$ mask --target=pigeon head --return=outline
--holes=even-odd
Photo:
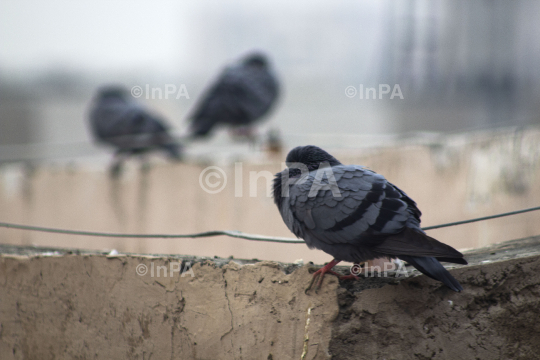
[[[309,145],[307,146],[299,146],[291,150],[287,156],[286,161],[287,165],[294,163],[301,163],[307,166],[310,171],[318,169],[321,163],[327,162],[331,166],[341,165],[341,162],[331,155],[322,149],[316,146]]]
[[[98,90],[98,94],[97,98],[100,100],[107,99],[119,99],[126,100],[127,96],[128,93],[127,93],[126,89],[120,86],[106,86],[108,87],[103,87]]]
[[[249,66],[262,67],[264,68],[268,66],[268,61],[265,55],[259,52],[255,52],[246,56],[243,62],[244,65]]]
[[[319,169],[320,164],[329,164],[330,166],[343,165],[337,159],[322,149],[316,146],[310,145],[306,146],[299,146],[291,150],[287,156],[286,163],[289,168],[279,173],[278,173],[274,179],[273,193],[274,195],[274,201],[279,208],[281,208],[283,199],[282,188],[295,183],[286,181],[284,179],[289,179],[298,178],[302,173],[301,167],[297,166],[298,163],[304,164],[310,172]]]

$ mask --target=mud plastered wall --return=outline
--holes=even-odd
[[[334,276],[327,275],[320,291],[303,292],[311,278],[307,267],[298,268],[288,275],[278,263],[268,262],[240,266],[235,261],[221,267],[210,261],[190,265],[171,258],[121,256],[117,257],[72,255],[40,257],[5,255],[0,256],[0,359],[52,359],[67,358],[90,359],[329,359],[535,359],[540,351],[540,256],[521,251],[516,258],[498,261],[475,259],[476,265],[450,270],[466,289],[460,293],[453,292],[440,283],[422,276],[384,282],[381,278],[368,279],[373,288],[366,288],[367,279],[339,284]]]

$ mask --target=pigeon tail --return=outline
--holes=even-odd
[[[459,292],[463,290],[463,288],[460,284],[440,263],[436,258],[432,257],[399,256],[400,259],[407,262],[413,266],[422,273],[431,278],[442,282],[448,287],[454,291]]]

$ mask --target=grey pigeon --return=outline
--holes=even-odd
[[[299,146],[290,151],[286,159],[288,168],[277,174],[274,180],[274,200],[287,227],[299,238],[304,239],[309,248],[319,249],[333,256],[334,260],[316,272],[312,282],[319,276],[318,287],[325,273],[330,272],[333,266],[342,261],[358,263],[380,258],[398,258],[409,263],[425,275],[442,282],[452,290],[459,291],[464,290],[457,280],[441,265],[439,261],[467,264],[462,254],[453,248],[426,235],[420,227],[421,213],[415,202],[397,187],[386,180],[383,176],[361,166],[353,165],[344,165],[327,152],[316,146]]]
[[[217,125],[227,125],[236,129],[239,133],[243,131],[247,137],[252,136],[250,125],[264,116],[271,109],[277,98],[279,90],[276,78],[271,71],[266,56],[257,52],[247,56],[238,64],[229,67],[224,70],[217,80],[206,92],[195,108],[190,118],[191,122],[190,131],[191,138],[207,137]]]
[[[117,163],[113,167],[113,173],[119,170],[121,157],[145,153],[152,150],[164,150],[172,159],[181,160],[181,146],[170,136],[168,127],[162,119],[152,114],[136,102],[130,99],[131,95],[122,87],[113,86],[101,88],[98,92],[90,111],[90,122],[92,132],[97,141],[115,146]]]

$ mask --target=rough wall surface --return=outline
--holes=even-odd
[[[288,275],[275,263],[267,262],[241,266],[233,262],[220,268],[211,263],[196,264],[183,276],[176,272],[173,277],[147,273],[144,277],[136,274],[139,264],[170,267],[166,259],[137,258],[133,257],[77,256],[55,257],[2,257],[0,261],[0,359],[209,359],[327,359],[331,327],[327,325],[338,315],[336,279],[331,277],[319,294],[305,295],[304,289],[310,277],[305,267]]]
[[[465,290],[458,294],[424,276],[417,277],[400,282],[397,286],[390,285],[377,289],[370,289],[357,293],[353,293],[343,288],[339,288],[340,315],[334,323],[330,351],[336,359],[483,359],[540,359],[540,256],[503,261],[492,264],[467,267],[453,270],[452,274],[461,282]]]
[[[303,293],[311,277],[307,267],[292,269],[273,262],[263,262],[241,266],[235,262],[199,260],[191,266],[178,258],[92,255],[24,256],[5,254],[0,256],[0,359],[206,359],[260,359],[264,360],[301,359],[537,359],[540,351],[540,237],[504,243],[465,254],[472,265],[450,270],[466,289],[459,294],[424,276],[410,277],[399,281],[392,277],[338,282],[334,276],[327,276],[320,291]]]

